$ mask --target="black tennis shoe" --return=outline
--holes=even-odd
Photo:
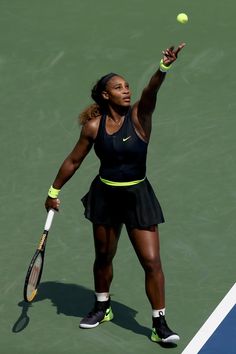
[[[114,318],[113,313],[110,304],[110,298],[108,301],[102,302],[96,301],[94,307],[92,311],[88,313],[88,315],[81,320],[80,324],[80,328],[88,329],[93,328],[99,325],[100,323],[110,321]]]
[[[180,337],[168,327],[167,322],[166,324],[165,316],[160,315],[160,317],[157,317],[153,318],[153,325],[151,337],[151,340],[155,342],[171,343],[176,344],[180,339]]]

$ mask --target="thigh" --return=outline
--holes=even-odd
[[[127,230],[132,244],[139,259],[142,264],[145,262],[160,262],[160,247],[158,227],[154,226],[148,229],[135,229]]]
[[[102,256],[103,257],[108,257],[112,259],[115,255],[120,235],[122,227],[122,224],[116,225],[111,227],[111,226],[100,225],[94,224],[93,227],[94,241],[96,257]]]

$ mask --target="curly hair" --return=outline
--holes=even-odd
[[[102,95],[102,93],[106,88],[106,86],[108,82],[111,78],[115,76],[119,76],[120,75],[114,73],[110,73],[104,76],[103,76],[98,80],[94,86],[91,91],[91,98],[96,102],[90,105],[84,110],[83,110],[79,116],[79,121],[81,125],[83,125],[89,120],[103,114],[106,111],[107,107],[107,103],[104,99]]]

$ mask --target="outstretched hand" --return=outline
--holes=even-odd
[[[185,45],[185,43],[181,43],[177,48],[177,49],[174,50],[174,46],[172,46],[164,51],[162,52],[164,56],[163,57],[163,64],[166,66],[170,66],[177,58],[178,54],[182,49]]]

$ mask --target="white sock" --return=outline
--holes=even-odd
[[[97,301],[102,302],[108,301],[109,299],[109,293],[105,292],[103,293],[99,293],[95,292],[95,293],[97,300]]]
[[[152,312],[152,316],[155,317],[165,316],[165,308],[161,309],[159,309],[157,310],[153,309]]]

